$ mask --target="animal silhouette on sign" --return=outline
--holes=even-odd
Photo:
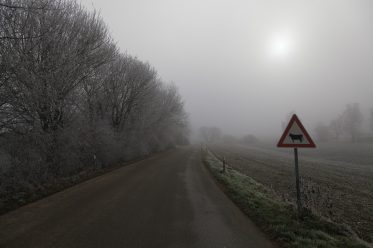
[[[299,140],[300,143],[304,142],[303,141],[303,135],[301,134],[294,134],[290,133],[289,135],[293,143],[295,142],[293,141]]]

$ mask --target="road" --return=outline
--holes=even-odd
[[[201,162],[199,150],[195,146],[176,149],[159,154],[151,158],[129,165],[80,184],[41,200],[27,205],[0,217],[0,247],[35,247],[40,248],[69,247],[119,247],[123,248],[132,247],[232,247],[236,248],[241,247],[250,248],[273,247],[271,243],[263,234],[226,196],[215,183]]]

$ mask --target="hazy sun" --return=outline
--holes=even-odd
[[[279,58],[284,58],[289,56],[292,51],[294,47],[294,42],[293,38],[290,34],[286,33],[279,33],[272,36],[269,42],[269,52],[271,56]]]

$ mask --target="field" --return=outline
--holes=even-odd
[[[305,206],[317,214],[323,216],[352,229],[359,237],[369,242],[373,242],[373,145],[358,144],[320,144],[317,149],[299,149],[299,162],[302,187],[302,199]],[[278,149],[273,145],[263,144],[251,147],[235,145],[214,145],[209,147],[219,158],[225,157],[229,166],[251,177],[255,180],[271,188],[286,201],[295,202],[295,190],[294,161],[292,149]]]

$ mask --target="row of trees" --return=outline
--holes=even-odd
[[[351,142],[355,142],[361,140],[362,138],[361,136],[363,132],[363,123],[364,117],[361,111],[358,103],[347,104],[344,111],[335,118],[331,120],[329,124],[327,125],[321,122],[317,124],[314,130],[315,132],[316,138],[320,141],[336,140],[336,141],[344,139],[350,140]],[[373,108],[370,112],[370,128],[373,132]]]
[[[233,144],[237,144],[250,145],[258,143],[260,141],[253,135],[249,134],[242,137],[238,138],[235,136],[223,133],[220,128],[213,126],[209,127],[204,126],[199,129],[199,132],[200,142],[203,142],[207,144],[216,143]]]
[[[73,0],[1,0],[0,5],[0,178],[0,187],[12,178],[18,181],[20,176],[27,181],[40,182],[51,177],[75,174],[79,171],[95,167],[101,167],[122,159],[129,159],[165,149],[174,145],[187,143],[188,123],[181,98],[175,86],[163,83],[152,66],[132,56],[121,53],[110,36],[105,24],[96,12],[89,12]]]

